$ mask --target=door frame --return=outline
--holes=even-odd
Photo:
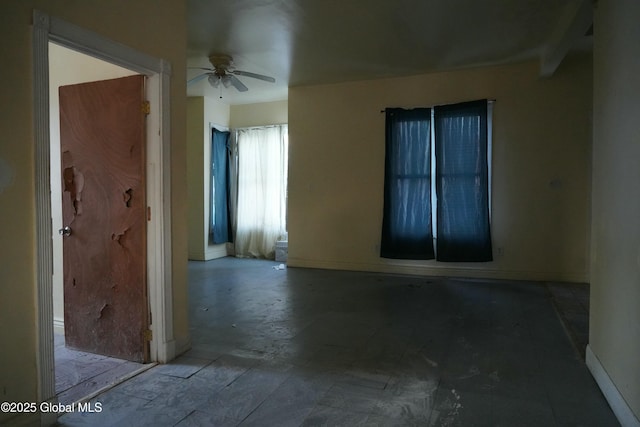
[[[32,35],[34,132],[35,149],[36,267],[37,288],[36,293],[37,315],[37,332],[36,341],[39,401],[55,401],[55,366],[54,362],[52,264],[53,258],[50,187],[49,70],[49,41],[71,49],[123,67],[147,76],[147,94],[152,108],[147,120],[146,163],[147,204],[151,211],[151,219],[147,223],[147,274],[148,300],[152,321],[150,328],[154,334],[150,344],[150,361],[167,362],[175,357],[175,341],[173,333],[171,220],[170,91],[171,66],[168,61],[146,54],[38,10],[34,10]]]

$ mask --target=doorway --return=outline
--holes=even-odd
[[[37,273],[38,342],[39,401],[56,402],[55,383],[54,340],[53,255],[52,241],[57,237],[57,228],[53,230],[51,206],[51,185],[50,166],[52,161],[50,152],[49,55],[50,42],[147,76],[149,101],[151,108],[146,124],[151,131],[147,131],[147,205],[152,214],[147,224],[147,268],[149,295],[149,306],[153,319],[150,328],[150,361],[165,362],[172,359],[175,353],[172,326],[171,259],[171,225],[169,119],[162,120],[163,112],[168,112],[170,103],[169,94],[170,66],[166,61],[149,56],[39,11],[34,11],[33,18],[34,133],[36,152],[36,212],[37,228],[36,239]]]
[[[65,329],[65,318],[82,316],[83,309],[93,301],[99,303],[93,292],[88,301],[81,305],[69,295],[65,295],[63,283],[63,242],[68,245],[76,233],[67,237],[53,235],[53,311],[56,394],[60,403],[70,404],[145,368],[144,364],[132,362],[126,358],[109,357],[115,350],[106,351],[79,349],[79,343],[74,344],[68,337],[69,328]],[[82,84],[83,90],[89,82],[99,81],[102,85],[115,79],[138,75],[136,72],[89,56],[50,42],[49,47],[50,114],[51,204],[53,232],[64,225],[62,203],[63,197],[61,163],[60,103],[59,98],[61,87]],[[102,339],[106,336],[102,332],[100,342],[112,348],[112,339]],[[91,322],[81,321],[87,328],[93,328]],[[81,333],[83,337],[93,337],[97,334]],[[80,217],[86,217],[86,212]],[[83,252],[88,253],[86,247]],[[103,206],[100,211],[107,207]]]

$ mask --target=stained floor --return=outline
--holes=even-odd
[[[64,333],[55,333],[54,338],[54,346],[56,391],[58,402],[65,405],[70,404],[94,394],[133,375],[146,369],[146,365],[70,349],[65,346]]]
[[[546,283],[429,278],[303,269],[276,270],[277,262],[225,258],[219,260],[189,263],[191,350],[170,364],[157,366],[90,400],[93,405],[101,403],[101,413],[68,413],[59,419],[62,426],[504,426],[615,426],[619,425],[561,321]]]
[[[547,283],[547,287],[550,293],[552,303],[556,308],[566,330],[580,356],[585,360],[586,347],[588,343],[589,301],[589,284],[559,283]]]

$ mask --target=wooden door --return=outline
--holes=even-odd
[[[146,275],[146,239],[145,148],[144,75],[59,87],[63,201],[63,227],[68,227],[67,231],[62,230],[64,266],[64,319],[66,345],[75,349],[139,362],[148,361],[149,347],[146,340],[148,325],[148,305]]]

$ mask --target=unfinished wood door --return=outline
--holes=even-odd
[[[144,76],[137,76],[59,87],[62,172],[63,243],[64,287],[64,321],[66,345],[75,349],[135,361],[148,361],[148,343],[145,339],[148,326],[148,307],[146,273],[146,240],[145,145]]]

